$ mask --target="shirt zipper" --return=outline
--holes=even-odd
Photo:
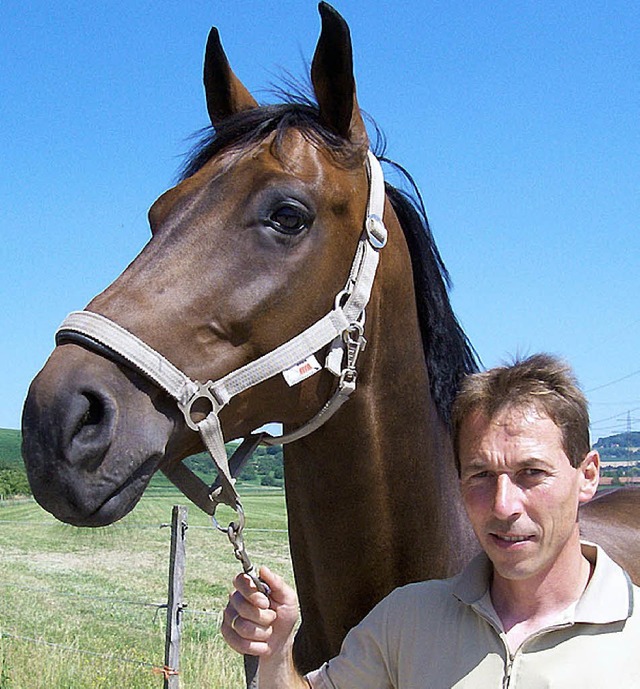
[[[503,677],[502,689],[509,689],[514,662],[517,655],[525,645],[537,638],[551,632],[559,630],[564,628],[573,626],[574,622],[567,622],[544,628],[536,632],[532,635],[524,639],[512,655],[505,638],[503,640],[507,654],[507,659],[505,665],[505,673]]]
[[[505,669],[505,673],[503,678],[502,689],[508,689],[510,681],[512,668],[513,667],[513,663],[515,656],[512,656],[509,651],[507,655],[507,660]]]

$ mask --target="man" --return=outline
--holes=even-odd
[[[579,542],[578,506],[594,497],[599,481],[599,455],[590,449],[587,404],[569,368],[553,357],[541,354],[467,378],[454,406],[453,421],[454,448],[464,506],[484,552],[453,579],[412,584],[393,591],[347,636],[339,655],[303,679],[294,669],[292,659],[293,628],[298,617],[295,592],[265,567],[260,572],[273,591],[269,601],[244,575],[238,576],[223,619],[222,634],[237,651],[260,656],[259,689],[402,689],[574,687],[600,689],[609,685],[622,689],[640,686],[640,613],[634,613],[634,604],[640,604],[640,589],[632,585],[627,575],[599,547]]]

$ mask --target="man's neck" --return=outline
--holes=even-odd
[[[588,583],[591,573],[591,564],[582,554],[578,538],[574,543],[569,543],[552,568],[527,579],[519,580],[507,579],[494,572],[490,592],[493,605],[501,621],[512,649],[518,646],[524,638],[547,626],[551,626],[561,613],[580,598]]]

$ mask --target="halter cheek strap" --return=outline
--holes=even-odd
[[[119,356],[164,390],[175,400],[183,413],[188,426],[199,433],[216,466],[219,477],[217,486],[208,487],[182,463],[163,471],[194,503],[212,516],[218,503],[226,503],[242,516],[242,508],[230,465],[240,466],[260,443],[271,445],[292,442],[314,431],[336,412],[355,390],[357,357],[367,343],[364,337],[364,312],[370,297],[379,258],[379,251],[386,244],[387,232],[382,220],[385,197],[383,174],[378,159],[369,151],[367,162],[369,178],[369,195],[365,225],[345,288],[336,296],[333,310],[307,329],[269,353],[215,381],[203,383],[192,380],[158,352],[118,324],[99,314],[86,311],[72,312],[56,332],[56,342],[78,341],[83,345],[95,343]],[[264,433],[250,435],[242,444],[235,455],[228,461],[218,413],[234,396],[275,375],[287,372],[327,345],[331,345],[324,367],[338,378],[338,386],[333,396],[311,420],[290,434],[274,437]],[[203,420],[195,421],[192,414],[194,403],[204,399],[212,408]]]

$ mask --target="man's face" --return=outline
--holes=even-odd
[[[505,579],[523,580],[540,575],[544,576],[563,561],[562,555],[570,542],[575,547],[579,538],[577,519],[578,505],[592,497],[597,487],[598,453],[590,453],[579,468],[573,468],[563,448],[561,432],[549,417],[532,407],[503,410],[491,421],[479,412],[472,413],[461,425],[459,440],[462,497],[470,520],[481,545],[493,563],[495,573]]]

